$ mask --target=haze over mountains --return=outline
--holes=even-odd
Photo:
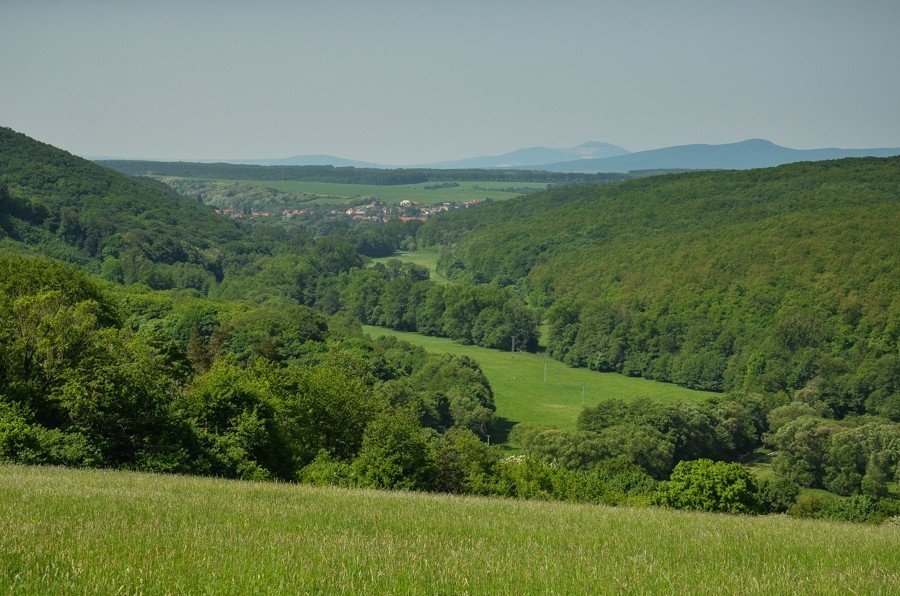
[[[900,154],[900,148],[847,149],[831,148],[800,150],[782,147],[764,139],[753,139],[737,143],[717,145],[696,144],[670,147],[605,158],[546,164],[543,169],[556,172],[605,173],[624,173],[637,170],[670,169],[749,169],[776,166],[794,162],[830,160],[851,157],[888,157]]]
[[[484,156],[430,164],[425,164],[420,167],[428,167],[444,169],[490,168],[524,168],[531,169],[536,166],[564,162],[576,162],[582,160],[602,159],[626,155],[631,152],[621,147],[607,143],[593,141],[571,148],[549,148],[540,146],[520,149],[497,156]]]
[[[566,148],[551,148],[540,146],[520,149],[494,156],[482,156],[442,162],[401,166],[396,166],[346,159],[329,155],[318,155],[296,156],[279,159],[224,160],[228,163],[255,165],[279,165],[294,166],[317,165],[332,165],[336,167],[359,167],[382,168],[405,167],[444,169],[463,169],[524,168],[528,169],[532,166],[584,159],[598,159],[626,155],[630,151],[612,144],[600,142],[588,142],[576,147]]]
[[[335,167],[378,168],[382,168],[389,167],[380,164],[342,158],[330,155],[307,155],[303,156],[295,156],[278,159],[256,159],[234,160],[221,160],[227,163],[253,165],[303,166],[320,165],[331,165]]]
[[[850,157],[888,157],[900,154],[900,147],[856,149],[828,148],[798,150],[780,146],[763,139],[751,139],[740,142],[720,145],[694,144],[675,146],[637,152],[632,152],[612,144],[594,141],[568,148],[529,147],[494,156],[482,156],[435,163],[401,166],[406,167],[445,169],[531,169],[571,173],[624,173],[641,170],[677,170],[748,169],[781,165],[794,162],[839,159]],[[337,167],[380,168],[399,167],[348,159],[329,155],[308,155],[276,159],[223,160],[227,163],[262,165],[331,165]]]

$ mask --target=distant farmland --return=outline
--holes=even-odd
[[[547,188],[548,184],[519,182],[459,181],[457,187],[426,189],[427,186],[440,186],[436,183],[430,182],[407,185],[381,185],[336,183],[300,181],[246,180],[213,180],[221,184],[232,184],[237,183],[242,185],[268,187],[284,192],[313,194],[323,197],[316,202],[324,203],[335,202],[334,197],[349,199],[360,197],[375,197],[387,204],[395,205],[405,200],[427,204],[433,204],[447,202],[465,202],[471,200],[483,200],[489,198],[499,201],[515,198],[524,194],[524,189],[542,190]]]

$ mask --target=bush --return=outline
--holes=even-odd
[[[762,510],[757,487],[751,474],[746,468],[736,463],[716,462],[706,459],[680,462],[673,471],[669,481],[664,483],[653,498],[653,503],[671,508],[730,513],[757,513]]]
[[[800,491],[800,486],[788,478],[777,477],[772,480],[764,480],[759,483],[759,497],[764,510],[773,513],[783,513],[788,511],[791,506],[795,503]]]
[[[900,502],[894,499],[884,499],[880,500],[868,495],[855,495],[845,498],[831,496],[812,493],[801,496],[793,506],[787,511],[791,517],[824,519],[857,523],[879,523],[900,513]]]
[[[408,411],[387,411],[373,419],[367,426],[363,436],[361,450],[353,465],[361,486],[384,489],[428,490],[432,482],[435,463],[434,447],[428,430],[420,427],[417,421]]]
[[[356,479],[353,466],[332,456],[328,451],[323,449],[312,462],[301,470],[298,474],[298,481],[318,486],[332,486],[351,487],[356,485]]]
[[[0,461],[5,461],[31,465],[36,464],[95,467],[105,464],[104,459],[97,449],[91,445],[87,437],[77,432],[64,432],[57,429],[47,429],[37,424],[29,423],[24,410],[11,403],[4,403],[0,396]]]

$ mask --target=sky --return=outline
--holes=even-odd
[[[900,3],[896,0],[644,0],[616,1],[326,0],[275,1],[137,0],[0,0],[0,124],[79,155],[172,160],[274,158],[321,153],[390,165],[408,165],[503,153],[528,146],[570,147],[588,141],[609,142],[633,151],[693,143],[729,143],[757,137],[798,149],[825,147],[860,148],[900,146]]]

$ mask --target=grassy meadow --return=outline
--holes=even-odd
[[[591,406],[603,400],[614,398],[627,399],[642,397],[665,403],[706,399],[717,394],[687,389],[676,385],[610,373],[603,373],[571,367],[542,355],[519,352],[515,353],[456,343],[452,340],[364,325],[363,330],[371,336],[393,336],[423,347],[428,351],[470,355],[478,362],[493,388],[499,421],[498,430],[501,436],[492,438],[492,442],[505,443],[510,427],[521,422],[532,422],[554,426],[564,429],[574,429],[582,406]]]
[[[384,263],[390,260],[399,260],[403,262],[412,263],[425,267],[429,270],[430,279],[439,284],[443,284],[452,283],[448,279],[437,272],[437,262],[440,255],[437,251],[420,250],[397,253],[389,257],[376,258],[372,261]]]
[[[244,185],[270,187],[284,192],[305,193],[323,196],[318,202],[329,203],[334,201],[332,197],[340,197],[344,199],[359,197],[375,197],[388,204],[399,204],[403,199],[428,204],[436,204],[446,202],[463,202],[475,199],[481,200],[489,198],[499,201],[521,196],[522,192],[508,192],[507,188],[527,188],[546,189],[548,184],[540,183],[477,181],[460,181],[458,186],[450,188],[427,189],[424,187],[438,185],[435,181],[409,185],[375,185],[298,181],[241,180],[217,180],[227,185],[237,183]]]
[[[900,526],[866,526],[776,517],[755,518],[669,511],[367,491],[122,472],[0,465],[0,592],[7,593],[369,593],[727,593],[788,594],[895,593],[900,581]]]

